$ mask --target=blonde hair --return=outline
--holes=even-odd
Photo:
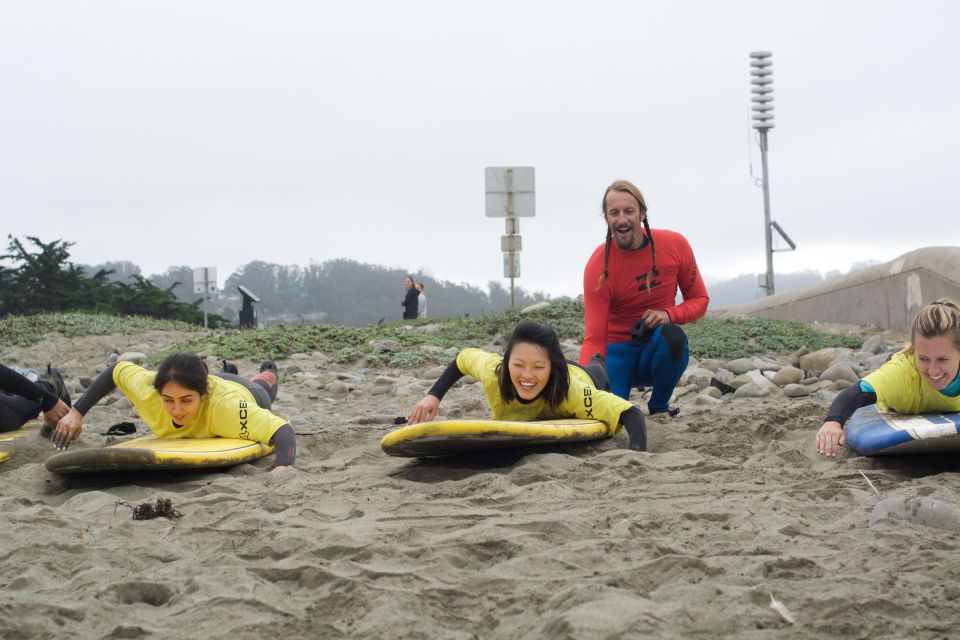
[[[927,339],[946,334],[951,334],[955,348],[960,349],[960,305],[948,298],[942,298],[927,304],[922,308],[913,321],[911,329],[910,344],[904,349],[904,353],[913,353],[917,334]]]
[[[647,206],[644,198],[638,187],[628,180],[616,180],[605,191],[601,205],[601,212],[606,220],[606,199],[611,191],[626,192],[637,200],[642,218],[643,225],[650,243],[652,260],[652,275],[646,279],[646,287],[649,294],[651,277],[657,275],[655,245],[646,215],[647,211]],[[608,223],[604,251],[604,268],[595,288],[599,289],[608,276],[608,261],[612,238],[612,234]]]

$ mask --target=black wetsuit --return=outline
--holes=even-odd
[[[419,293],[415,287],[410,287],[407,291],[402,305],[404,308],[403,319],[415,319],[418,317],[419,297]]]
[[[47,383],[42,382],[34,383],[16,371],[0,364],[0,432],[12,431],[17,429],[30,420],[37,417],[42,411],[48,411],[54,407],[59,400]]]

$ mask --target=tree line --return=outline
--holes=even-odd
[[[26,237],[26,243],[11,237],[7,254],[0,257],[13,264],[9,267],[0,266],[0,313],[28,314],[53,311],[84,310],[116,314],[134,314],[182,320],[193,323],[202,323],[202,298],[192,292],[193,268],[173,265],[165,273],[145,277],[138,266],[128,261],[110,262],[92,266],[72,264],[69,260],[71,243],[59,239],[46,244],[36,237]],[[256,306],[261,323],[324,323],[348,326],[361,326],[398,320],[402,317],[403,281],[408,272],[344,259],[335,259],[305,267],[254,261],[240,267],[227,278],[222,289],[208,301],[213,327],[236,320],[241,302],[236,286],[243,285],[261,299]],[[462,317],[510,308],[510,290],[494,280],[488,283],[488,291],[469,284],[457,284],[437,279],[420,271],[411,274],[416,282],[424,282],[428,317]],[[530,293],[518,288],[515,293],[516,306],[524,306],[548,298],[543,293]]]
[[[128,282],[111,279],[111,269],[100,269],[91,274],[85,268],[69,262],[71,242],[60,240],[45,243],[38,238],[30,236],[23,242],[9,235],[7,251],[0,259],[9,262],[11,266],[0,265],[0,316],[72,311],[85,311],[118,315],[139,315],[170,319],[198,324],[203,322],[203,312],[198,309],[199,301],[190,304],[181,300],[172,292],[176,285],[166,288],[160,288],[138,273],[129,275]],[[211,326],[223,324],[224,320],[218,316],[212,316]]]

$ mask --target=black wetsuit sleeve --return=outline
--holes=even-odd
[[[288,466],[293,464],[296,456],[296,443],[295,434],[290,424],[286,424],[276,431],[273,437],[273,443],[276,449],[276,459],[275,466]]]
[[[856,410],[862,407],[872,405],[877,402],[877,397],[875,392],[866,392],[861,389],[859,384],[855,384],[840,392],[833,401],[824,422],[835,421],[843,426]]]
[[[56,405],[59,399],[57,396],[12,369],[0,364],[0,389],[9,393],[39,402],[42,411],[48,411]]]
[[[433,395],[441,400],[453,385],[465,375],[459,368],[455,358],[448,366],[427,393]]]
[[[623,425],[629,437],[629,448],[636,451],[646,451],[647,447],[647,440],[645,420],[640,410],[636,407],[631,407],[620,414],[619,422]]]
[[[117,387],[113,379],[113,374],[116,364],[113,364],[98,375],[80,398],[73,406],[80,414],[85,416],[88,411]]]

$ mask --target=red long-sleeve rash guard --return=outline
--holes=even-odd
[[[652,229],[657,258],[657,273],[651,276],[652,258],[649,241],[639,250],[622,250],[612,241],[607,265],[608,277],[598,288],[597,284],[603,272],[605,245],[601,244],[592,254],[584,270],[585,337],[582,343],[579,360],[585,365],[596,352],[606,355],[607,344],[630,340],[630,329],[646,309],[665,310],[674,324],[683,324],[697,320],[705,314],[709,298],[690,245],[681,234],[665,229]],[[678,288],[684,301],[679,305],[674,304]],[[649,292],[646,284],[649,277],[650,281]]]

